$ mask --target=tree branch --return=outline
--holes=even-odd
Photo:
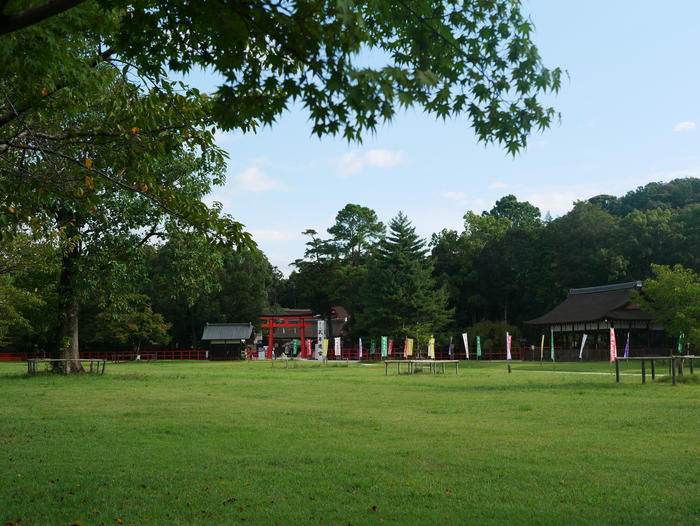
[[[0,35],[7,34],[35,24],[61,13],[76,6],[86,0],[48,0],[44,3],[16,13],[0,16]]]

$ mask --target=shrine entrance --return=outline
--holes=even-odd
[[[272,359],[272,355],[274,348],[274,330],[277,328],[298,328],[301,347],[301,359],[308,359],[307,340],[305,330],[307,328],[315,327],[315,323],[310,323],[315,317],[310,314],[287,314],[279,315],[261,316],[261,328],[268,328],[268,344],[266,354],[266,359]]]

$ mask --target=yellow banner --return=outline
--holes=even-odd
[[[407,356],[409,357],[413,356],[413,348],[414,340],[409,338],[407,341]]]
[[[322,355],[325,359],[326,356],[327,358],[329,341],[327,338],[323,338],[322,343]]]
[[[434,337],[431,337],[429,341],[428,350],[428,357],[431,359],[435,359],[435,341]]]

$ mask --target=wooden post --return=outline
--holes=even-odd
[[[676,369],[675,360],[674,356],[669,358],[671,365],[671,366],[672,385],[676,386]]]
[[[652,380],[656,379],[655,378],[655,361],[652,357],[651,362],[651,372]]]
[[[274,327],[275,325],[274,320],[270,320],[270,324],[268,338],[268,348],[266,352],[266,355],[267,359],[272,359],[273,348],[274,342]]]
[[[643,358],[641,361],[641,365],[642,383],[645,384],[646,382],[646,374],[645,361]]]
[[[689,357],[690,374],[693,375],[694,373],[694,369],[693,360],[692,356],[690,359]]]
[[[619,361],[618,359],[615,360],[615,364],[616,382],[618,383],[620,382],[620,378]]]

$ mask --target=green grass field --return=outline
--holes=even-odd
[[[609,372],[609,364],[556,364],[514,364],[510,375],[504,363],[463,365],[459,375],[384,376],[384,365],[271,367],[269,362],[155,362],[108,365],[105,377],[24,376],[26,363],[0,364],[0,524],[169,524],[464,524],[699,524],[700,516],[700,384],[689,382],[673,387],[667,380],[641,385],[639,376],[623,376],[620,385],[609,375],[567,374],[561,370]],[[638,364],[622,364],[622,373],[638,372]]]

